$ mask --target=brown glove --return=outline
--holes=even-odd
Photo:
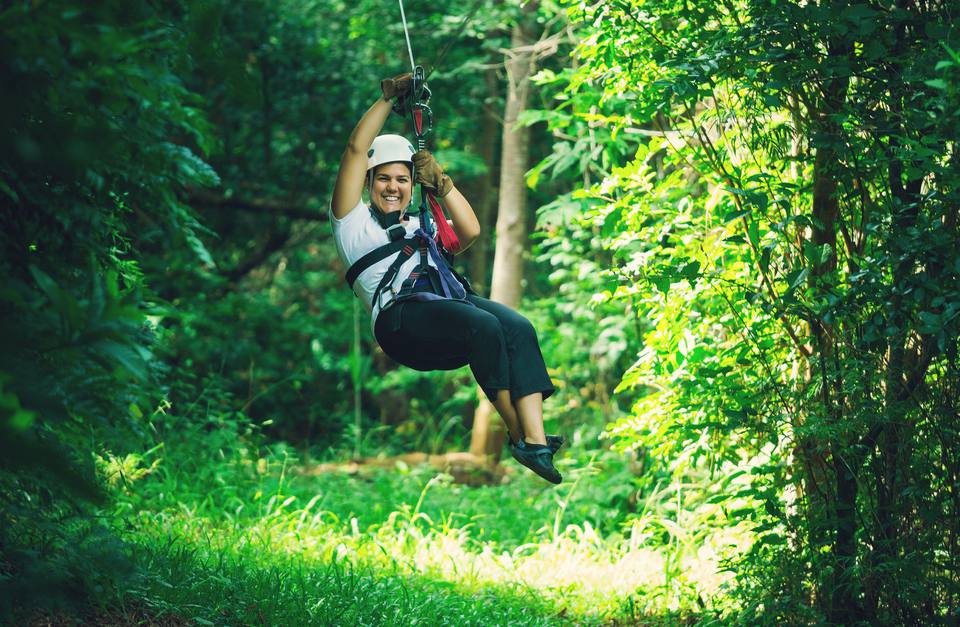
[[[423,184],[428,189],[435,192],[438,196],[443,197],[447,195],[453,188],[452,180],[444,173],[442,168],[437,162],[430,152],[422,150],[415,153],[412,158],[415,174],[415,183]]]
[[[413,75],[410,73],[404,73],[391,78],[381,80],[380,85],[383,96],[385,100],[389,101],[398,96],[404,96],[410,91]]]

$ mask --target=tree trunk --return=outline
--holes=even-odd
[[[477,193],[476,212],[482,232],[488,232],[494,212],[495,172],[496,132],[500,125],[497,104],[499,94],[498,81],[495,70],[489,68],[485,73],[487,92],[487,98],[483,108],[482,129],[478,151],[480,156],[487,167],[487,171],[479,182]],[[469,249],[470,263],[470,281],[474,289],[481,294],[488,293],[489,282],[488,274],[491,239],[487,237],[482,237]]]
[[[909,176],[908,161],[895,156],[888,165],[887,182],[894,209],[891,231],[895,263],[891,267],[893,285],[897,287],[886,310],[887,326],[893,330],[888,340],[887,361],[884,376],[884,414],[878,441],[879,479],[878,483],[876,518],[877,527],[871,557],[876,565],[895,566],[903,562],[902,556],[909,551],[910,540],[905,530],[913,498],[903,491],[909,483],[908,475],[912,429],[908,418],[910,391],[906,383],[908,376],[908,344],[912,329],[910,297],[905,289],[909,286],[917,264],[909,247],[898,250],[901,241],[909,241],[911,232],[916,226],[923,198],[921,193],[923,177]],[[888,140],[892,155],[897,155],[910,130],[902,122],[905,109],[909,107],[912,91],[904,81],[897,79],[889,82],[891,133]],[[880,582],[877,587],[899,620],[908,623],[917,621],[916,609],[900,597],[900,587]],[[909,47],[906,21],[897,24],[894,29],[895,39],[894,58],[899,59]],[[910,12],[907,3],[897,2],[899,9]],[[903,575],[903,569],[891,573],[895,579]],[[896,68],[902,71],[898,62]]]
[[[832,538],[832,577],[820,581],[819,600],[825,602],[826,620],[838,624],[850,624],[860,621],[863,611],[859,596],[860,580],[857,574],[856,514],[857,508],[859,463],[853,462],[853,442],[846,434],[818,443],[818,449],[825,444],[831,459],[828,472],[832,474],[833,506],[823,503],[811,510],[825,519],[809,522]],[[817,250],[829,249],[829,255],[813,262],[810,275],[810,286],[816,292],[822,292],[835,282],[834,274],[837,267],[837,239],[839,208],[838,175],[842,168],[835,145],[843,137],[843,130],[833,117],[843,109],[849,86],[849,78],[842,76],[826,82],[820,95],[820,110],[816,112],[819,134],[830,140],[821,142],[816,151],[813,172],[813,223],[811,239]],[[835,324],[816,317],[810,323],[819,375],[821,411],[826,412],[831,426],[843,424],[846,401],[842,383]],[[840,36],[828,42],[828,51],[832,60],[850,57],[852,49],[851,43]],[[815,493],[809,493],[808,498],[816,498]]]
[[[500,178],[496,232],[496,245],[490,296],[492,300],[513,307],[518,305],[522,296],[523,259],[526,243],[526,198],[527,190],[524,176],[528,168],[529,154],[528,145],[529,129],[517,125],[518,115],[526,108],[530,90],[530,78],[535,66],[535,56],[531,48],[532,39],[526,18],[522,18],[514,25],[511,36],[511,50],[507,53],[506,66],[508,85],[506,97],[502,140]],[[482,393],[474,418],[470,452],[476,455],[489,455],[498,460],[506,435],[505,427],[492,406]]]

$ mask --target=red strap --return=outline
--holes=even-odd
[[[447,221],[440,204],[431,192],[426,192],[427,198],[433,219],[436,225],[441,243],[445,249],[452,253],[457,253],[460,249],[460,243],[458,237]]]
[[[413,109],[413,117],[417,134],[420,135],[422,134],[422,111],[419,109]]]

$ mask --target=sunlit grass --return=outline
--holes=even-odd
[[[229,570],[209,577],[236,585],[244,568],[254,587],[274,596],[281,594],[257,578],[281,580],[297,602],[282,608],[249,600],[270,621],[301,620],[321,624],[337,604],[329,595],[340,594],[333,585],[345,572],[357,580],[352,584],[385,594],[476,595],[489,600],[486,606],[471,606],[479,623],[510,624],[506,616],[517,610],[517,624],[588,623],[618,621],[654,621],[653,617],[695,613],[708,606],[729,576],[722,572],[722,560],[744,548],[750,539],[745,531],[730,527],[704,532],[698,521],[712,514],[702,509],[662,515],[650,510],[630,524],[602,531],[586,517],[577,518],[578,492],[597,488],[591,467],[567,473],[573,479],[549,491],[524,472],[517,473],[503,486],[471,488],[451,483],[450,477],[424,469],[379,470],[364,476],[298,477],[290,460],[245,464],[254,470],[246,487],[237,483],[211,486],[204,499],[169,490],[174,473],[146,488],[144,501],[131,492],[126,519],[129,538],[160,560],[169,559],[170,547],[180,547],[193,557]],[[292,568],[329,575],[311,582],[288,579]],[[161,585],[146,595],[154,599],[168,594]],[[133,502],[149,506],[134,514]],[[376,505],[381,515],[371,516],[367,510]],[[359,623],[373,619],[357,615]],[[449,602],[459,607],[459,596]]]

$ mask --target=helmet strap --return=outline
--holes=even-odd
[[[385,213],[371,201],[369,208],[371,215],[383,229],[387,230],[392,226],[396,225],[407,219],[406,216],[407,210],[405,209],[398,212]]]

